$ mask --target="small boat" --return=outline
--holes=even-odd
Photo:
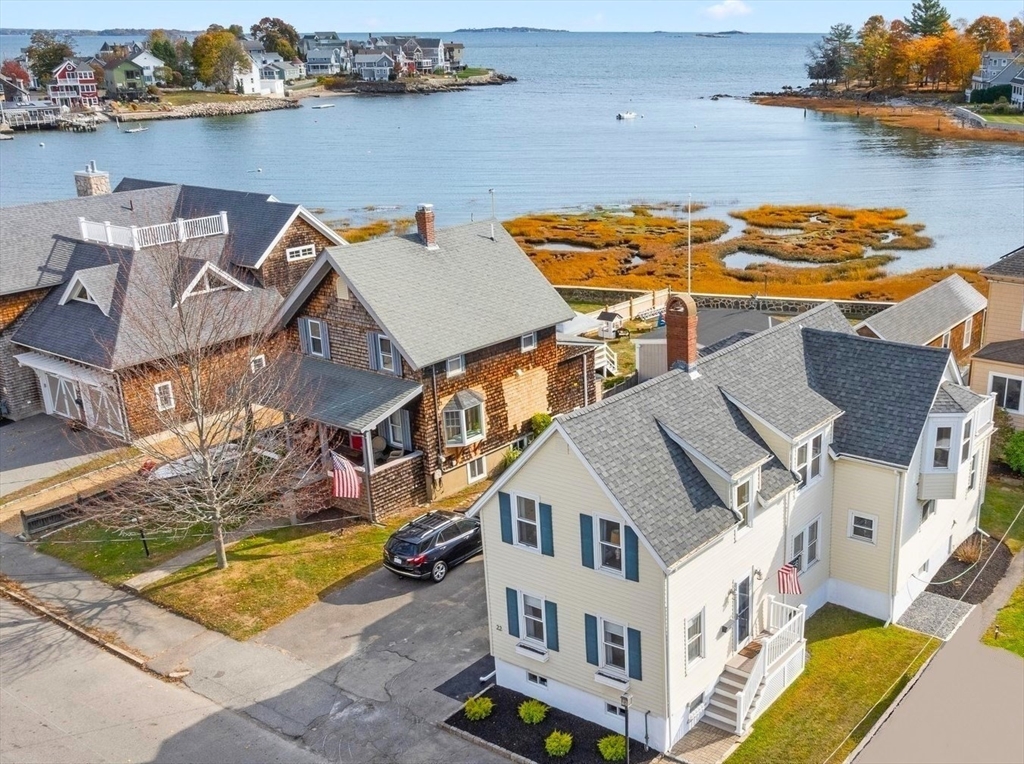
[[[616,120],[628,120],[635,119],[638,115],[634,112],[630,111],[620,112],[616,114]]]
[[[316,104],[318,105],[314,105],[310,108],[315,109],[322,109],[331,108],[335,107],[336,104]]]
[[[133,128],[123,131],[127,134],[144,132],[148,130],[148,127],[137,127]]]

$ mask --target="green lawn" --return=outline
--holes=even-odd
[[[751,734],[728,760],[729,764],[760,764],[775,762],[818,764],[839,745],[850,731],[855,731],[831,761],[840,763],[852,751],[918,668],[941,643],[934,639],[919,657],[928,640],[925,636],[896,627],[884,628],[878,620],[828,603],[807,621],[805,633],[808,641],[808,661],[803,673],[755,723]],[[884,696],[882,702],[861,722],[873,704]],[[909,665],[911,670],[897,682]],[[896,686],[886,694],[893,682]]]
[[[1015,590],[1006,605],[998,611],[994,622],[988,629],[983,637],[982,641],[987,644],[1005,649],[1024,657],[1024,584],[1020,584]],[[996,638],[995,629],[998,625],[1000,635]]]
[[[457,72],[456,75],[458,79],[466,79],[470,77],[487,75],[489,70],[485,68],[473,67],[468,68]]]
[[[982,115],[986,121],[991,122],[1015,124],[1024,124],[1024,115],[998,115],[987,114]]]
[[[997,539],[1000,539],[1024,504],[1024,488],[1005,485],[996,481],[990,481],[986,488],[986,498],[981,510],[980,526],[988,533]],[[1005,543],[1015,555],[1024,545],[1024,515],[1014,525],[1007,536]]]
[[[115,586],[188,549],[210,540],[207,535],[195,535],[177,537],[147,537],[150,554],[147,558],[139,534],[121,535],[91,522],[87,522],[57,531],[39,544],[39,550],[85,571]],[[197,529],[196,533],[201,533],[202,529]]]
[[[208,627],[240,640],[249,638],[315,602],[321,594],[371,572],[380,566],[383,545],[393,530],[407,520],[407,515],[382,527],[363,523],[345,525],[334,523],[282,528],[258,534],[236,544],[228,550],[229,568],[217,571],[212,556],[148,587],[144,592],[145,596]]]

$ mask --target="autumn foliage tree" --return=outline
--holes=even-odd
[[[53,70],[66,59],[74,56],[74,38],[67,34],[57,35],[40,29],[31,35],[30,44],[25,50],[29,60],[32,71],[40,82],[45,84],[51,79]]]
[[[298,54],[298,50],[300,38],[296,28],[279,18],[265,17],[251,27],[251,34],[264,45],[266,51],[278,53],[284,60],[293,60]]]
[[[233,32],[218,25],[212,25],[209,29],[196,37],[192,44],[192,54],[196,78],[205,85],[233,89],[235,81],[235,67],[248,65],[248,57]]]
[[[1011,50],[1008,24],[998,17],[985,15],[978,18],[966,28],[966,33],[973,41],[980,51],[1007,51]]]
[[[22,67],[20,63],[12,59],[6,59],[0,66],[0,74],[8,78],[16,81],[22,84],[22,86],[27,86],[30,79],[29,73]]]

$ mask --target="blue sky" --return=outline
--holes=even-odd
[[[430,2],[349,0],[345,2],[283,2],[279,0],[179,0],[175,2],[129,2],[118,0],[3,0],[0,12],[0,26],[20,28],[52,27],[94,29],[118,27],[202,29],[212,23],[239,23],[247,28],[263,16],[281,16],[301,31],[332,30],[351,32],[392,32],[448,31],[463,27],[524,26],[568,29],[572,31],[718,31],[730,29],[752,32],[822,32],[838,21],[858,26],[870,15],[879,13],[890,19],[909,15],[912,1],[822,0],[707,0],[610,2],[574,2],[563,0],[434,0]],[[948,0],[945,4],[953,19],[988,14],[1008,19],[1022,10],[1021,0]]]

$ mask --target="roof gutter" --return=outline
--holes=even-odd
[[[896,470],[905,471],[909,470],[909,465],[901,465],[881,460],[872,459],[867,457],[844,454],[840,454],[834,451],[830,444],[828,451],[833,460],[847,460],[868,463],[874,465],[881,466]]]
[[[103,367],[77,359],[61,355],[52,351],[32,346],[12,339],[12,343],[26,348],[70,362],[90,367],[113,375],[117,369]],[[144,361],[140,363],[148,363]]]

